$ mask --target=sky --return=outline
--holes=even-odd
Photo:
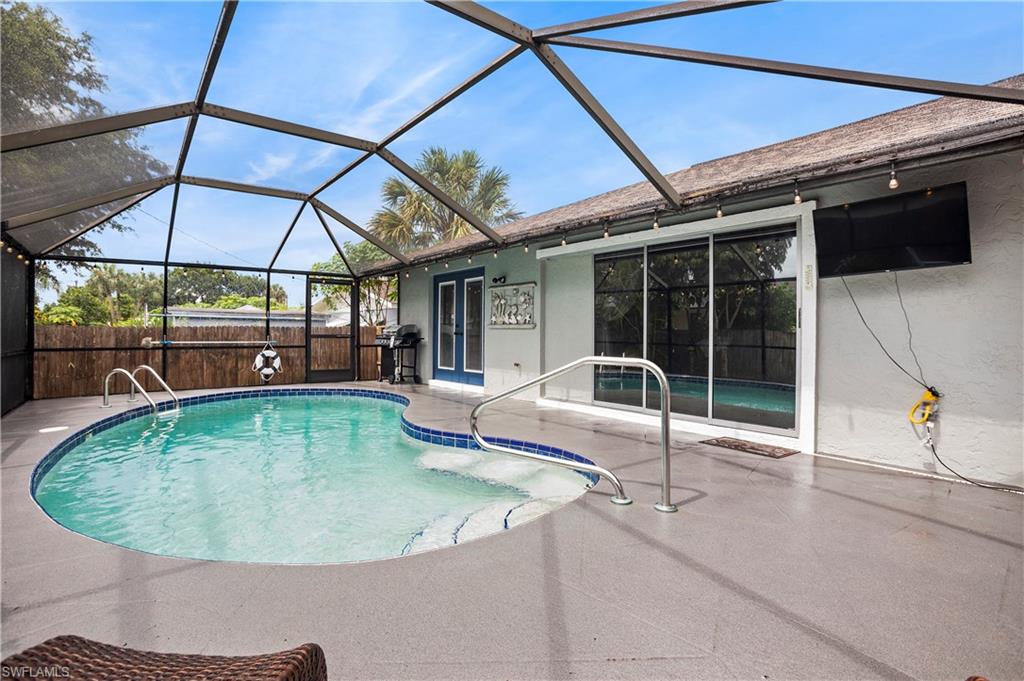
[[[503,38],[421,2],[246,2],[239,6],[206,101],[373,140],[382,137],[512,45]],[[862,70],[985,84],[1024,71],[1024,2],[808,2],[788,1],[597,32],[590,36]],[[928,100],[930,96],[567,48],[555,49],[663,173]],[[411,164],[426,147],[471,148],[511,175],[510,195],[520,210],[532,214],[641,180],[641,175],[535,57],[526,52],[392,144],[389,148]],[[72,31],[92,34],[99,69],[108,76],[108,89],[98,97],[112,113],[192,100],[220,10],[220,2],[47,3]],[[357,152],[202,116],[184,173],[309,192],[355,157]],[[170,259],[265,267],[299,206],[294,201],[182,186]],[[172,190],[168,187],[142,203],[127,219],[135,231],[129,236],[99,235],[105,256],[162,259]],[[380,205],[380,183],[396,171],[375,157],[319,197],[363,225]],[[484,4],[528,26],[538,27],[637,8],[650,3],[580,2],[497,2]],[[301,217],[275,266],[305,270],[334,251],[315,216],[307,210]],[[154,156],[174,166],[185,123],[180,120],[148,126],[140,138]],[[302,304],[302,278],[284,278],[291,302]],[[360,238],[331,220],[340,242]]]

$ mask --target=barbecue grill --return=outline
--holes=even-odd
[[[378,381],[388,380],[390,384],[403,382],[406,377],[405,370],[411,370],[410,380],[417,384],[421,381],[417,369],[417,356],[416,347],[422,339],[419,335],[416,325],[409,324],[403,325],[394,324],[385,326],[375,339],[375,344],[382,348],[380,359]],[[411,353],[411,363],[406,359]]]

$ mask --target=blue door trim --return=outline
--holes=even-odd
[[[467,279],[482,278],[486,275],[483,267],[450,273],[441,274],[433,276],[431,340],[433,377],[436,379],[474,385],[484,385],[484,372],[466,372],[465,367],[464,319],[465,315],[465,283]],[[456,328],[454,369],[439,368],[440,337],[439,308],[439,298],[440,284],[453,283],[455,288],[455,310]],[[486,316],[482,299],[481,304],[482,316]],[[481,326],[485,328],[485,320],[481,318]],[[486,287],[481,286],[481,296]]]

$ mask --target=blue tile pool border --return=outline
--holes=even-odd
[[[334,396],[357,397],[389,401],[408,407],[411,401],[404,395],[380,390],[352,388],[259,388],[255,389],[229,391],[181,398],[180,405],[185,407],[214,402],[271,397],[314,396]],[[93,422],[64,439],[44,456],[34,467],[30,482],[30,494],[35,498],[38,484],[60,459],[89,437],[126,422],[152,414],[152,409],[148,405],[133,408]],[[430,444],[477,450],[481,450],[470,434],[426,428],[410,421],[403,412],[401,419],[401,431],[409,437]],[[585,464],[594,465],[590,459],[567,450],[529,441],[501,438],[485,437],[486,442],[525,452],[535,453]],[[157,402],[157,413],[173,411],[175,406],[172,400]],[[577,471],[591,486],[599,480],[595,474]]]

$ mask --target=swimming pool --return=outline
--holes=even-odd
[[[186,558],[275,563],[329,563],[381,559],[457,544],[525,522],[581,495],[593,482],[580,473],[476,449],[469,436],[420,428],[401,416],[408,400],[391,392],[337,389],[236,391],[184,400],[180,410],[153,415],[141,408],[99,422],[66,440],[42,460],[33,475],[32,494],[42,509],[62,526],[95,539],[146,552]],[[501,441],[528,452],[544,446],[530,443]],[[544,447],[548,454],[572,458],[574,454]]]

